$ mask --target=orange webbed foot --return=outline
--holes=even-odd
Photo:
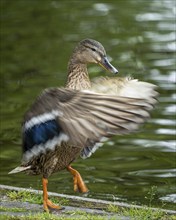
[[[49,212],[50,209],[62,210],[63,208],[62,207],[55,204],[50,201],[52,200],[46,199],[48,200],[44,201],[43,202],[44,211]]]
[[[45,178],[42,179],[43,189],[43,205],[44,211],[49,212],[50,209],[60,210],[64,209],[62,207],[57,205],[53,203],[48,199],[48,195],[47,188],[48,180]]]
[[[72,166],[68,166],[67,169],[73,176],[74,189],[75,193],[76,191],[80,191],[80,192],[84,193],[88,192],[88,189],[85,184],[79,172],[71,167]]]

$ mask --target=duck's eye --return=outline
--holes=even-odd
[[[90,48],[91,50],[95,52],[97,50],[94,48]]]

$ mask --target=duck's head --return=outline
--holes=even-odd
[[[74,54],[73,54],[75,62],[78,62],[86,64],[89,63],[96,63],[98,64],[107,70],[113,73],[118,73],[118,70],[110,64],[106,55],[106,52],[104,48],[101,43],[92,39],[84,39],[77,45],[74,51]]]

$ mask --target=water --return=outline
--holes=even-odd
[[[78,41],[88,37],[100,41],[105,47],[112,63],[119,71],[119,76],[125,76],[130,75],[141,80],[147,81],[158,85],[160,94],[159,103],[152,113],[151,118],[139,132],[132,135],[115,137],[98,151],[90,158],[86,160],[78,159],[73,166],[80,171],[90,191],[87,196],[89,197],[140,204],[149,204],[152,199],[152,205],[173,209],[176,202],[176,174],[175,170],[176,160],[175,151],[176,147],[175,134],[175,117],[176,107],[175,102],[176,98],[175,85],[176,81],[175,60],[175,29],[174,10],[175,4],[174,0],[137,1],[133,0],[103,2],[99,1],[72,1],[70,8],[70,1],[66,1],[2,0],[1,5],[1,78],[1,122],[0,126],[1,144],[1,184],[41,189],[41,178],[28,176],[23,174],[7,175],[9,171],[20,163],[21,153],[21,139],[20,135],[22,116],[39,93],[46,87],[63,86],[66,78],[67,64],[73,48]],[[72,178],[68,172],[64,171],[53,175],[49,180],[49,190],[61,193],[73,194]],[[90,77],[109,74],[96,65],[89,65]]]

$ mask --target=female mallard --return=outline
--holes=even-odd
[[[24,171],[29,174],[37,175],[42,173],[43,193],[43,200],[44,210],[47,211],[51,208],[61,209],[61,207],[54,205],[48,198],[47,188],[48,178],[52,173],[66,169],[73,175],[74,181],[74,191],[87,192],[87,189],[78,171],[74,170],[70,164],[79,156],[86,158],[90,156],[106,140],[114,135],[126,134],[136,130],[149,116],[149,112],[153,107],[156,102],[157,93],[155,90],[156,86],[152,84],[128,78],[97,78],[91,84],[87,70],[87,63],[97,63],[114,74],[118,72],[108,61],[104,47],[97,41],[90,39],[85,39],[78,44],[73,53],[68,65],[68,75],[66,88],[54,88],[46,89],[37,99],[29,110],[25,115],[22,127],[23,145],[23,156],[21,165],[10,172],[13,173]]]

